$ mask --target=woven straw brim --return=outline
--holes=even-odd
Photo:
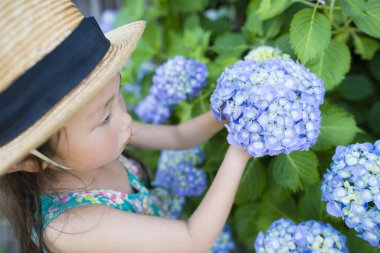
[[[102,60],[92,72],[46,114],[20,135],[5,145],[0,148],[0,175],[4,174],[10,167],[23,158],[33,149],[38,147],[46,141],[55,133],[64,126],[67,121],[73,116],[101,91],[111,80],[118,72],[129,56],[135,47],[144,29],[145,25],[145,21],[138,21],[120,27],[107,33],[106,36],[110,41],[111,45],[108,51]]]

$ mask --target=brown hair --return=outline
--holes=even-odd
[[[43,253],[49,251],[43,239],[43,226],[40,196],[43,190],[54,177],[53,171],[49,169],[42,171],[42,160],[29,154],[25,161],[32,166],[36,166],[38,173],[32,173],[21,171],[8,174],[0,177],[0,208],[5,217],[10,223],[19,243],[21,253],[33,252]],[[137,157],[133,156],[130,152],[124,151],[123,155],[138,162],[142,170],[143,180],[148,187],[150,187],[150,178],[145,165]],[[56,148],[51,147],[48,141],[36,149],[49,157],[54,157]],[[32,240],[34,231],[35,231],[35,242]],[[58,132],[57,137],[59,140],[61,132]]]
[[[34,252],[42,253],[48,251],[43,239],[42,218],[40,196],[43,188],[51,177],[51,170],[42,170],[42,163],[43,161],[29,154],[24,161],[27,165],[34,166],[39,173],[33,173],[22,171],[14,172],[0,177],[0,206],[2,213],[9,222],[18,241],[21,253]],[[48,141],[46,142],[37,149],[44,154],[50,157],[53,157],[54,152]],[[34,243],[32,237],[36,236]],[[60,134],[58,133],[58,139]]]

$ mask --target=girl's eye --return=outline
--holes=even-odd
[[[101,126],[106,124],[110,121],[111,115],[110,113],[101,123],[100,126],[101,124]]]

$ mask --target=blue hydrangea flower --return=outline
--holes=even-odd
[[[276,58],[260,62],[251,60],[241,61],[226,69],[218,79],[216,88],[211,97],[211,108],[217,120],[228,119],[227,129],[229,133],[227,138],[230,144],[235,144],[239,146],[243,146],[246,152],[255,157],[260,157],[266,155],[276,155],[282,153],[289,153],[295,150],[308,150],[315,142],[318,136],[321,123],[321,114],[318,106],[323,103],[325,91],[323,82],[302,65],[290,59],[282,59]]]
[[[309,221],[302,222],[297,226],[296,226],[293,238],[295,243],[300,247],[310,250],[306,252],[335,253],[348,253],[348,249],[346,246],[346,237],[329,224],[311,220]]]
[[[269,46],[259,46],[259,47],[248,52],[248,53],[244,58],[244,60],[253,60],[261,62],[264,61],[275,58],[287,59],[291,57],[287,54],[282,53],[278,48],[274,48]]]
[[[254,243],[254,248],[257,253],[286,253],[290,252],[299,253],[303,252],[301,247],[297,246],[293,239],[296,226],[296,224],[290,220],[285,219],[281,219],[274,221],[265,234],[260,231]]]
[[[152,189],[151,189],[150,193],[152,197],[153,201],[157,201],[165,213],[165,217],[173,219],[178,219],[181,212],[183,208],[186,203],[186,198],[181,196],[173,195],[167,188],[161,187],[156,187]]]
[[[145,122],[149,122],[155,124],[161,124],[163,123],[170,117],[171,113],[171,107],[166,104],[158,100],[153,96],[152,95],[148,95],[148,96],[138,103],[134,109],[134,111],[139,118]]]
[[[348,250],[345,244],[346,242],[346,237],[336,230],[329,224],[324,223],[312,220],[300,223],[298,226],[290,220],[284,219],[279,219],[273,223],[265,234],[261,232],[259,234],[255,241],[254,246],[257,253],[286,253],[290,252],[301,253],[310,253],[314,252],[323,253],[348,253]]]
[[[158,67],[153,77],[153,84],[151,88],[150,93],[160,100],[166,101],[167,104],[171,105],[175,105],[184,100],[191,99],[199,94],[201,90],[206,84],[206,78],[208,75],[208,71],[205,64],[192,59],[187,59],[181,56],[177,56],[170,59],[162,65]]]
[[[164,187],[171,190],[172,193],[179,196],[197,196],[203,193],[207,185],[207,180],[206,175],[203,169],[196,168],[196,165],[202,163],[204,159],[204,154],[199,147],[194,149],[184,150],[166,150],[162,151],[160,157],[155,179],[151,185]]]
[[[207,251],[207,253],[228,253],[235,248],[235,244],[232,239],[231,230],[228,224],[225,224],[225,225],[222,230],[216,241],[212,247],[211,250]]]
[[[321,187],[322,193],[322,200],[328,202],[327,207],[327,212],[332,215],[338,217],[342,217],[348,227],[353,228],[361,234],[357,235],[368,241],[371,245],[380,247],[380,141],[376,141],[374,144],[368,143],[347,145],[347,147],[342,146],[338,146],[333,157],[333,162],[324,175],[324,180]]]

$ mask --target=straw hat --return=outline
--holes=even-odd
[[[120,69],[133,50],[145,27],[145,22],[139,21],[122,26],[104,35],[93,18],[85,18],[70,0],[1,0],[0,7],[0,175],[4,174],[7,169],[23,158],[33,149],[44,143],[51,135],[64,126],[65,122],[99,93],[102,89]]]

